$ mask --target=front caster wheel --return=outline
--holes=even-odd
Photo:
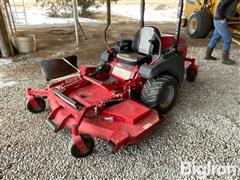
[[[115,152],[114,151],[116,146],[111,142],[109,142],[106,144],[106,148],[107,150],[110,154],[114,154]]]
[[[193,68],[190,68],[190,67],[186,69],[186,78],[188,82],[194,82],[196,80],[197,76],[198,72],[197,74],[197,69]]]
[[[40,113],[44,111],[45,111],[46,107],[46,104],[44,98],[40,97],[34,97],[34,98],[36,102],[37,103],[35,107],[34,107],[29,100],[27,103],[27,108],[30,112],[35,113]]]
[[[80,135],[85,144],[87,148],[85,152],[81,152],[78,148],[74,141],[72,139],[69,144],[69,149],[72,156],[76,158],[82,158],[87,156],[91,154],[93,151],[95,144],[94,146],[94,141],[92,137],[90,135],[86,134],[82,134]]]

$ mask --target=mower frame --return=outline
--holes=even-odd
[[[179,0],[179,22],[177,26],[175,35],[162,34],[162,46],[167,52],[163,55],[156,56],[150,64],[136,65],[130,67],[126,65],[126,68],[121,67],[115,55],[120,51],[121,47],[117,46],[110,48],[107,42],[107,31],[111,21],[110,0],[107,0],[107,18],[108,22],[104,32],[105,42],[107,49],[102,56],[102,65],[98,66],[90,66],[82,65],[78,74],[68,78],[54,81],[46,89],[40,90],[34,90],[30,88],[26,90],[28,101],[27,107],[31,112],[36,113],[44,111],[46,106],[44,99],[47,99],[52,111],[45,122],[57,133],[62,129],[67,129],[71,130],[73,145],[69,148],[76,158],[88,156],[91,153],[94,145],[92,140],[84,134],[88,134],[92,136],[107,140],[108,144],[108,149],[113,153],[118,152],[123,146],[137,143],[142,139],[150,135],[164,119],[155,109],[147,107],[141,103],[138,98],[133,98],[132,91],[141,91],[143,87],[144,82],[161,74],[166,75],[170,75],[178,81],[178,85],[183,81],[185,73],[184,63],[188,61],[187,76],[188,81],[195,81],[198,67],[195,63],[195,59],[186,57],[187,51],[187,47],[184,40],[180,36],[180,32],[181,18],[183,10],[183,0]],[[116,67],[128,72],[128,78],[120,77],[113,72]],[[141,0],[141,15],[140,28],[144,27],[144,18],[145,0]],[[105,81],[106,73],[114,80],[110,83]],[[108,67],[102,72],[98,77],[98,67]],[[170,68],[163,64],[171,64]]]

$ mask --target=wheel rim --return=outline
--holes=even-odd
[[[162,93],[162,97],[160,101],[160,107],[165,108],[167,108],[172,102],[174,97],[175,91],[175,90],[174,86],[170,85],[168,86],[164,89]]]
[[[190,22],[189,31],[191,34],[194,34],[197,28],[197,20],[196,19],[192,19]]]

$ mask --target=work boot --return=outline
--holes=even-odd
[[[224,51],[222,52],[222,56],[223,60],[222,63],[226,65],[233,65],[237,63],[233,60],[229,58],[229,51]]]
[[[209,48],[208,46],[205,57],[206,60],[217,60],[217,58],[212,56],[213,48]]]

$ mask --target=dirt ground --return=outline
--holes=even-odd
[[[38,52],[29,54],[31,57],[40,57],[44,58],[55,57],[60,57],[64,55],[69,55],[74,54],[78,55],[80,61],[83,60],[95,60],[99,58],[102,52],[105,48],[103,37],[104,37],[103,32],[106,25],[103,24],[93,25],[83,25],[83,28],[87,36],[87,40],[85,41],[80,31],[80,44],[78,48],[76,48],[74,29],[72,26],[54,27],[42,27],[30,29],[29,33],[32,33],[36,35],[37,45]],[[114,44],[118,40],[132,38],[136,31],[138,30],[139,26],[137,23],[122,23],[120,24],[113,24],[108,32],[108,44]],[[186,40],[189,46],[206,46],[206,40],[201,39],[199,40],[193,39],[186,36],[185,30],[183,30],[182,35]],[[148,24],[157,26],[162,32],[175,33],[175,24]],[[26,59],[29,55],[18,55],[15,59],[15,61],[26,57]],[[27,33],[26,31],[22,33]],[[57,50],[61,49],[61,51]]]
[[[239,114],[240,104],[240,75],[239,71],[240,57],[239,47],[234,44],[231,52],[232,56],[238,63],[234,66],[225,66],[221,64],[221,60],[214,62],[208,62],[203,59],[209,37],[203,40],[190,39],[183,30],[182,35],[186,38],[189,48],[189,56],[195,57],[199,66],[199,76],[195,83],[183,82],[176,105],[173,110],[166,115],[166,120],[159,128],[155,134],[136,145],[127,147],[114,155],[109,155],[104,147],[104,141],[95,139],[96,147],[92,155],[84,159],[76,160],[69,154],[67,146],[69,137],[64,131],[57,134],[53,133],[46,125],[44,121],[50,112],[49,108],[43,113],[35,115],[28,112],[25,106],[26,102],[25,91],[28,87],[37,88],[44,88],[46,83],[42,76],[39,64],[40,60],[77,54],[79,60],[77,64],[96,64],[104,48],[103,33],[104,25],[83,25],[84,29],[87,35],[88,40],[81,40],[79,48],[76,49],[73,31],[73,27],[51,28],[45,28],[31,29],[30,33],[36,33],[38,51],[30,54],[16,56],[12,63],[0,66],[1,84],[12,82],[8,85],[1,87],[0,119],[0,179],[130,179],[197,179],[198,176],[194,175],[188,177],[180,175],[180,165],[182,161],[193,161],[200,165],[209,162],[218,165],[240,165],[240,118]],[[138,24],[125,24],[113,24],[108,35],[109,43],[113,44],[120,39],[131,38],[138,28]],[[159,29],[163,32],[175,32],[175,24],[158,24]],[[239,178],[239,176],[218,176],[210,174],[206,179],[222,179]],[[214,53],[219,59],[221,56],[221,48],[219,45]]]

